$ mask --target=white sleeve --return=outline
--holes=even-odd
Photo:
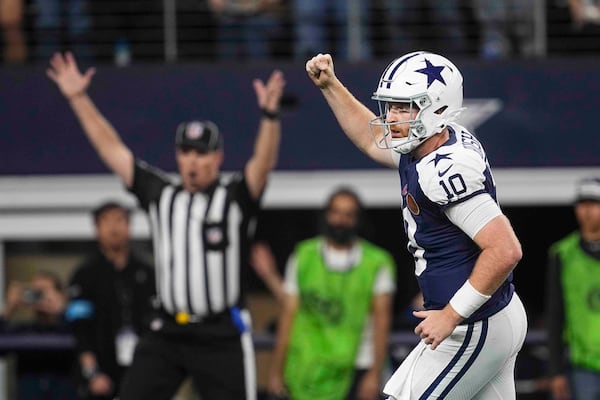
[[[401,154],[392,149],[390,149],[391,155],[392,160],[396,166],[397,167],[398,167],[400,162]]]
[[[298,294],[297,265],[296,259],[295,255],[291,255],[288,259],[285,271],[283,289],[286,294],[294,295]]]
[[[475,152],[463,149],[459,149],[453,153],[452,158],[439,154],[440,150],[438,148],[438,152],[434,152],[427,156],[427,157],[434,161],[436,156],[440,156],[441,161],[437,162],[421,162],[417,163],[418,180],[420,187],[425,195],[433,202],[440,205],[448,205],[454,203],[459,203],[469,198],[478,194],[487,192],[486,185],[486,181],[488,178],[485,173],[487,165],[483,159]],[[456,186],[450,197],[448,191]]]
[[[373,287],[373,295],[394,293],[396,289],[396,284],[389,269],[384,267],[379,270],[375,279]]]
[[[502,213],[501,209],[488,193],[484,193],[475,196],[467,200],[452,205],[445,210],[446,215],[450,221],[466,233],[470,238],[474,238],[481,228],[494,218]]]

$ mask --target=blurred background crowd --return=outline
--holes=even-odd
[[[100,62],[113,62],[122,65],[134,62],[301,59],[318,51],[327,51],[352,61],[391,57],[421,47],[447,54],[495,59],[511,57],[540,57],[556,55],[591,54],[599,49],[600,14],[598,2],[593,0],[452,0],[442,2],[406,0],[333,0],[321,1],[275,0],[1,0],[0,5],[4,62],[13,64],[45,62],[56,49],[72,48],[80,56]]]

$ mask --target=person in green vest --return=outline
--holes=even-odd
[[[387,251],[358,236],[363,210],[361,200],[351,188],[342,187],[332,193],[325,205],[322,234],[299,242],[288,260],[284,279],[281,286],[283,307],[278,322],[277,336],[269,373],[268,390],[272,395],[297,400],[339,400],[350,399],[373,400],[380,398],[382,369],[387,356],[396,268],[393,258]]]
[[[574,209],[579,228],[553,244],[549,251],[546,310],[546,318],[550,356],[549,367],[550,387],[554,400],[600,400],[600,178],[585,178],[578,183]]]

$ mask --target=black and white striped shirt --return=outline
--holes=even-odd
[[[141,207],[148,213],[152,235],[158,295],[164,310],[173,315],[181,311],[201,317],[225,311],[231,307],[242,305],[242,266],[247,257],[250,236],[249,227],[258,212],[258,200],[252,199],[242,174],[235,174],[228,179],[220,178],[205,191],[193,193],[185,191],[181,185],[175,183],[163,172],[137,159],[135,166],[134,181],[130,191],[137,197]]]

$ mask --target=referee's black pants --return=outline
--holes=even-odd
[[[136,348],[132,364],[127,371],[122,383],[119,400],[170,400],[186,378],[190,376],[195,387],[202,400],[256,400],[256,382],[255,359],[250,330],[243,332],[234,324],[228,312],[207,321],[180,325],[170,318],[163,318],[161,327],[142,336]]]

